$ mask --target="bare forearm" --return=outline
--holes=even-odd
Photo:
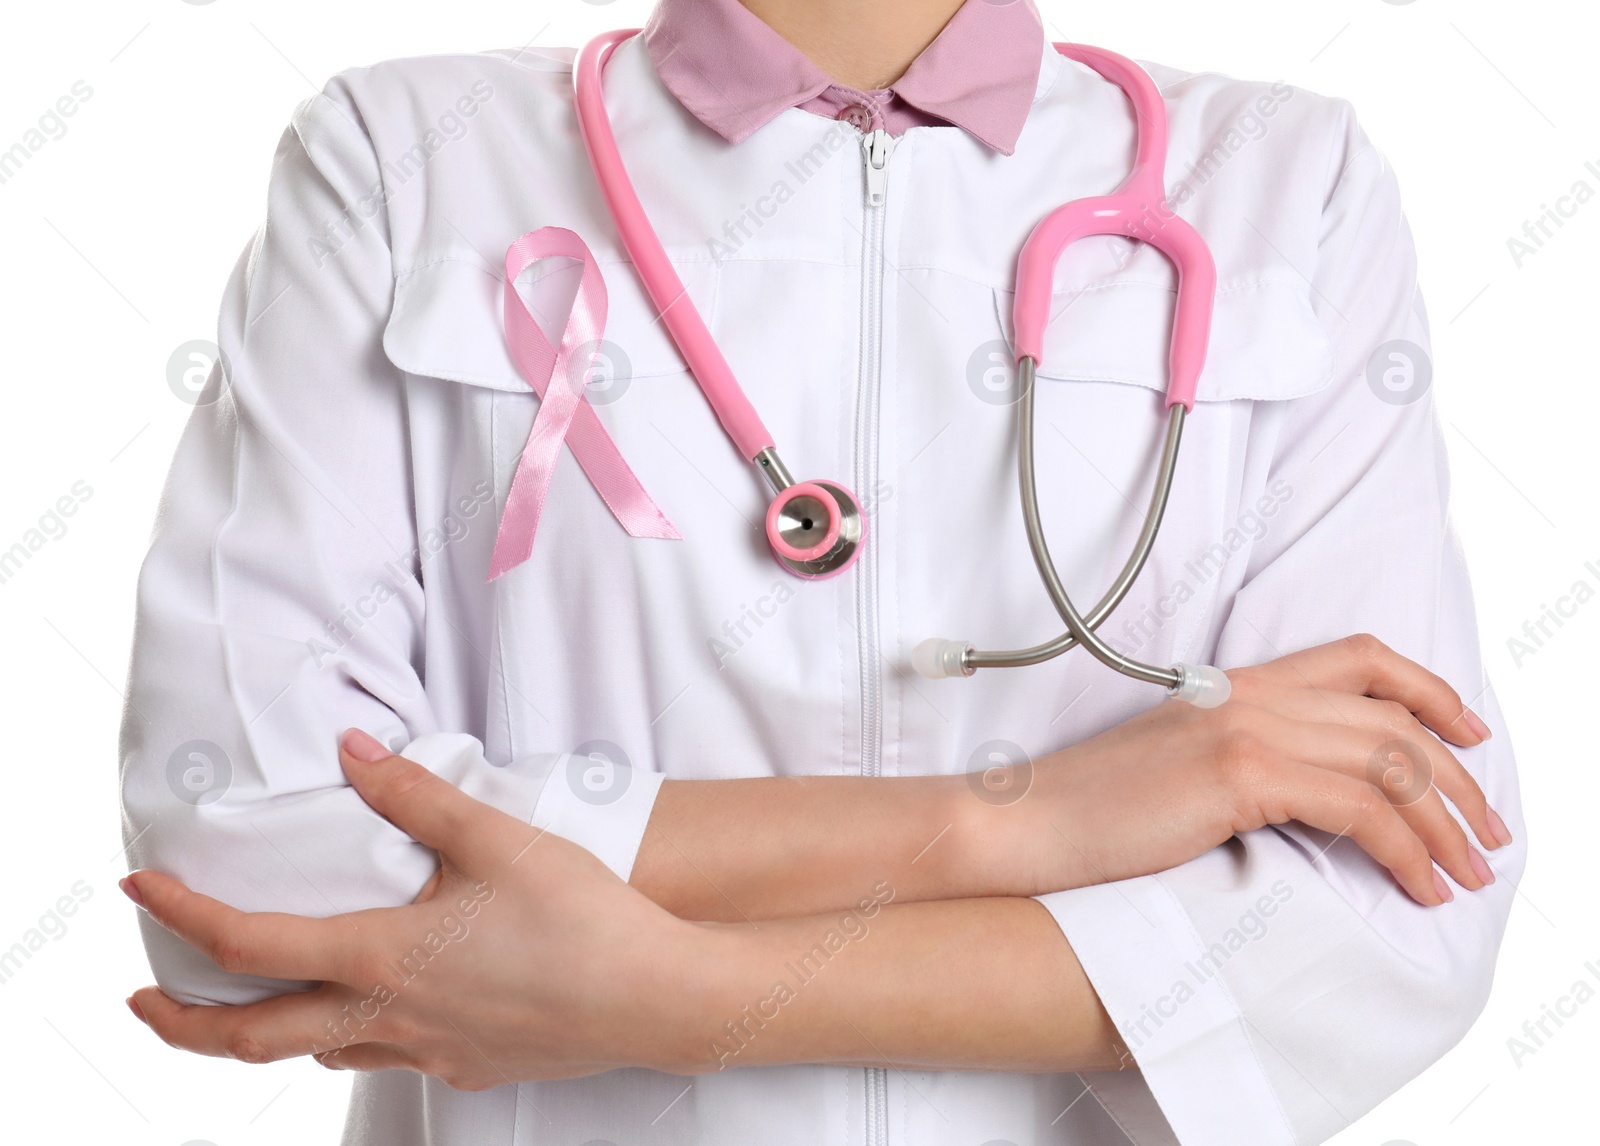
[[[644,894],[683,919],[743,922],[807,915],[850,907],[875,881],[889,881],[899,902],[1029,893],[1005,874],[1008,857],[975,844],[985,810],[969,791],[964,775],[878,779],[842,777],[765,778],[718,781],[667,781],[657,800],[629,882]]]
[[[697,1020],[691,1070],[708,1071],[746,1066],[803,1063],[1038,1072],[1117,1069],[1124,1057],[1113,1026],[1060,929],[1041,905],[1030,899],[979,899],[879,906],[894,890],[879,884],[870,909],[762,923],[759,927],[711,925],[717,987],[706,1002],[712,1012]]]

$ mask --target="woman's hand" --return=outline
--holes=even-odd
[[[330,1069],[407,1069],[432,1075],[461,1090],[480,1090],[518,1081],[575,1077],[631,1065],[692,1075],[735,1067],[809,1062],[981,1069],[1071,1070],[1115,1068],[1121,1062],[1110,1020],[1057,927],[1037,903],[1013,898],[899,905],[892,884],[879,880],[841,912],[748,925],[681,922],[623,883],[585,850],[507,816],[357,733],[345,741],[378,759],[341,754],[346,774],[363,798],[400,828],[440,852],[441,867],[412,905],[324,918],[237,911],[152,870],[137,871],[123,881],[124,890],[153,917],[229,972],[318,981],[316,988],[244,1006],[184,1006],[149,986],[128,1001],[135,1014],[173,1047],[257,1064],[308,1054]]]
[[[676,919],[622,882],[587,851],[472,799],[419,765],[394,755],[363,733],[348,733],[340,759],[353,786],[372,807],[441,856],[441,868],[413,905],[321,918],[237,911],[155,871],[135,871],[123,888],[158,921],[227,970],[283,979],[320,981],[316,989],[243,1006],[184,1006],[149,986],[129,999],[135,1013],[171,1045],[202,1053],[261,1063],[311,1053],[330,1069],[408,1068],[441,1077],[457,1088],[475,1090],[517,1081],[581,1076],[628,1065],[681,1070],[705,1069],[704,1003],[697,994],[706,930]]]
[[[1493,881],[1493,871],[1448,812],[1445,797],[1460,811],[1482,845],[1493,850],[1511,838],[1479,787],[1446,745],[1475,746],[1490,732],[1443,680],[1368,636],[1356,636],[1230,673],[1232,700],[1213,710],[1170,701],[1038,764],[1028,796],[990,816],[990,848],[1014,851],[1023,839],[1028,872],[1012,877],[1035,894],[1159,872],[1196,858],[1236,834],[1293,820],[1354,840],[1393,875],[1412,898],[1430,907],[1454,898],[1435,861],[1462,887],[1475,891]]]

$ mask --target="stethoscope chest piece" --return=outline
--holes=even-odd
[[[818,480],[789,485],[777,491],[766,513],[766,531],[769,542],[779,562],[790,572],[805,579],[823,579],[842,573],[860,556],[865,533],[865,519],[860,504],[849,490],[833,482]]]

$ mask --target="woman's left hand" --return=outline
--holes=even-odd
[[[517,1081],[575,1077],[631,1065],[687,1073],[715,1065],[703,1061],[705,1040],[690,1033],[706,1012],[695,986],[709,977],[701,971],[704,929],[677,919],[620,880],[590,852],[473,799],[414,762],[392,755],[364,733],[347,733],[340,759],[352,784],[366,802],[402,830],[439,853],[441,867],[412,905],[317,919],[286,914],[241,912],[150,869],[136,872],[122,883],[125,891],[163,925],[228,971],[321,983],[313,990],[240,1006],[181,1005],[155,987],[142,988],[129,1001],[136,1014],[169,1044],[200,1053],[260,1063],[309,1054],[331,1069],[409,1069],[437,1076],[459,1089],[478,1090]]]

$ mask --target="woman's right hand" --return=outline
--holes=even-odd
[[[1511,842],[1506,827],[1448,745],[1477,746],[1490,731],[1445,681],[1369,636],[1358,635],[1245,669],[1229,670],[1233,698],[1211,711],[1172,700],[1036,765],[1032,792],[1009,807],[993,809],[994,848],[1006,850],[1027,868],[1016,877],[1035,894],[1155,873],[1183,864],[1243,832],[1292,821],[1353,839],[1392,874],[1414,900],[1432,907],[1454,898],[1435,863],[1466,889],[1478,890],[1495,877],[1446,807],[1446,799],[1459,810],[1479,842],[1491,850]]]

